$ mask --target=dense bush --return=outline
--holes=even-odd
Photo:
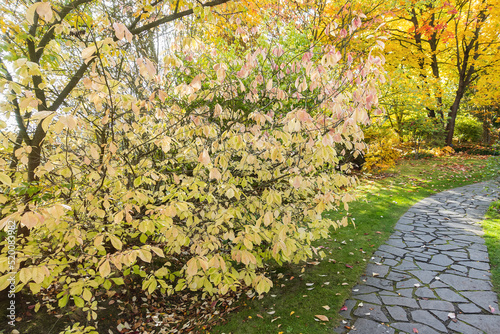
[[[481,122],[472,116],[468,115],[458,115],[456,121],[454,136],[459,142],[470,142],[477,143],[481,141],[481,137],[483,131]]]
[[[265,31],[255,38],[259,43],[240,56],[227,44],[224,53],[193,38],[187,38],[157,65],[128,43],[137,42],[123,23],[114,22],[115,39],[108,38],[108,20],[88,23],[105,36],[94,35],[86,45],[66,41],[71,21],[53,35],[34,29],[39,34],[29,39],[54,38],[49,50],[77,63],[67,70],[53,58],[39,64],[16,58],[11,65],[21,80],[33,82],[33,75],[49,81],[81,66],[83,73],[65,79],[75,84],[72,93],[66,97],[65,108],[44,110],[33,93],[4,79],[10,101],[21,101],[16,112],[34,116],[30,119],[41,139],[38,143],[10,133],[11,141],[3,141],[0,180],[4,185],[0,199],[3,204],[2,228],[12,221],[19,224],[17,291],[27,286],[34,295],[51,286],[59,292],[57,304],[61,309],[71,302],[88,313],[88,319],[96,319],[97,302],[94,298],[96,291],[117,289],[129,275],[142,280],[142,289],[150,295],[158,290],[163,294],[171,295],[185,289],[199,290],[206,294],[223,294],[242,285],[250,286],[259,293],[267,292],[273,284],[263,270],[267,262],[298,262],[311,256],[311,241],[327,236],[330,228],[347,224],[347,217],[338,221],[322,218],[322,211],[348,205],[353,197],[343,190],[354,183],[356,179],[345,174],[350,164],[340,164],[346,152],[362,152],[365,148],[360,124],[369,123],[367,111],[377,106],[376,80],[383,75],[381,58],[362,50],[363,57],[348,49],[349,41],[362,23],[361,17],[346,11],[331,28],[333,45],[294,45],[298,33],[293,26],[281,26],[284,38],[273,38]],[[6,240],[0,258],[0,291],[8,287],[10,271]],[[50,5],[38,3],[48,21],[39,23],[49,25]],[[18,119],[19,133],[28,138],[23,121],[22,116]],[[59,90],[44,86],[44,95],[58,94]],[[247,34],[242,27],[237,34]]]

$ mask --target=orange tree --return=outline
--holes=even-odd
[[[15,291],[26,290],[36,295],[51,286],[58,290],[58,308],[73,304],[87,312],[88,320],[96,320],[98,303],[94,296],[99,289],[114,290],[128,275],[141,280],[144,293],[176,294],[185,289],[200,290],[207,294],[223,294],[244,284],[263,294],[273,285],[263,270],[267,262],[299,262],[311,255],[310,242],[327,235],[329,228],[347,224],[347,218],[337,221],[321,218],[322,211],[345,205],[353,198],[342,190],[356,181],[345,173],[350,167],[342,161],[345,151],[361,152],[365,146],[359,125],[369,123],[368,111],[377,108],[376,85],[383,75],[382,60],[369,50],[351,51],[343,40],[352,40],[360,27],[361,17],[346,10],[328,28],[338,44],[299,44],[303,39],[292,24],[281,22],[281,35],[263,33],[255,38],[257,44],[242,53],[229,43],[221,50],[190,35],[162,47],[171,51],[163,57],[153,50],[144,49],[146,34],[169,22],[193,14],[200,24],[214,16],[213,8],[224,2],[134,2],[120,3],[77,0],[71,3],[47,2],[26,3],[10,2],[2,5],[1,80],[4,90],[0,172],[2,212],[1,228],[17,225],[17,263],[8,263],[8,240],[3,240],[0,261],[0,290],[6,289],[13,274],[17,280]],[[240,35],[253,33],[242,28]]]

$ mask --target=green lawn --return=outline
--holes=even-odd
[[[494,290],[500,295],[500,200],[492,203],[486,216],[486,220],[481,223],[485,233],[484,237],[488,250],[491,267],[492,278]]]
[[[359,280],[371,255],[393,232],[393,228],[397,221],[413,204],[434,193],[472,183],[493,178],[499,175],[499,158],[486,158],[478,156],[455,156],[420,160],[409,160],[400,162],[397,166],[380,175],[360,179],[360,185],[357,189],[358,201],[350,205],[349,215],[355,223],[348,226],[331,232],[330,238],[314,244],[326,253],[328,257],[312,259],[307,264],[271,269],[274,280],[274,288],[264,297],[253,296],[241,299],[238,313],[231,313],[227,319],[218,319],[221,324],[210,329],[210,333],[325,333],[342,324],[338,312],[349,297],[351,289]],[[496,224],[492,232],[496,241],[496,259],[500,259],[500,246],[498,242],[499,228]],[[343,212],[325,212],[325,216],[338,217]],[[327,316],[329,321],[315,321],[315,315]]]

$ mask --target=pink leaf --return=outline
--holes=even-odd
[[[346,311],[347,310],[347,306],[343,305],[345,306],[341,306],[343,307],[339,310],[342,311]]]

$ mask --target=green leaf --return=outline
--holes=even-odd
[[[84,307],[85,303],[83,299],[79,297],[75,296],[73,296],[74,301],[76,306],[80,308]]]
[[[124,283],[124,282],[123,278],[111,278],[111,281],[112,279],[114,283],[118,285],[123,285]]]
[[[69,298],[69,294],[65,294],[60,300],[59,298],[58,305],[61,308],[65,307],[68,302]]]

